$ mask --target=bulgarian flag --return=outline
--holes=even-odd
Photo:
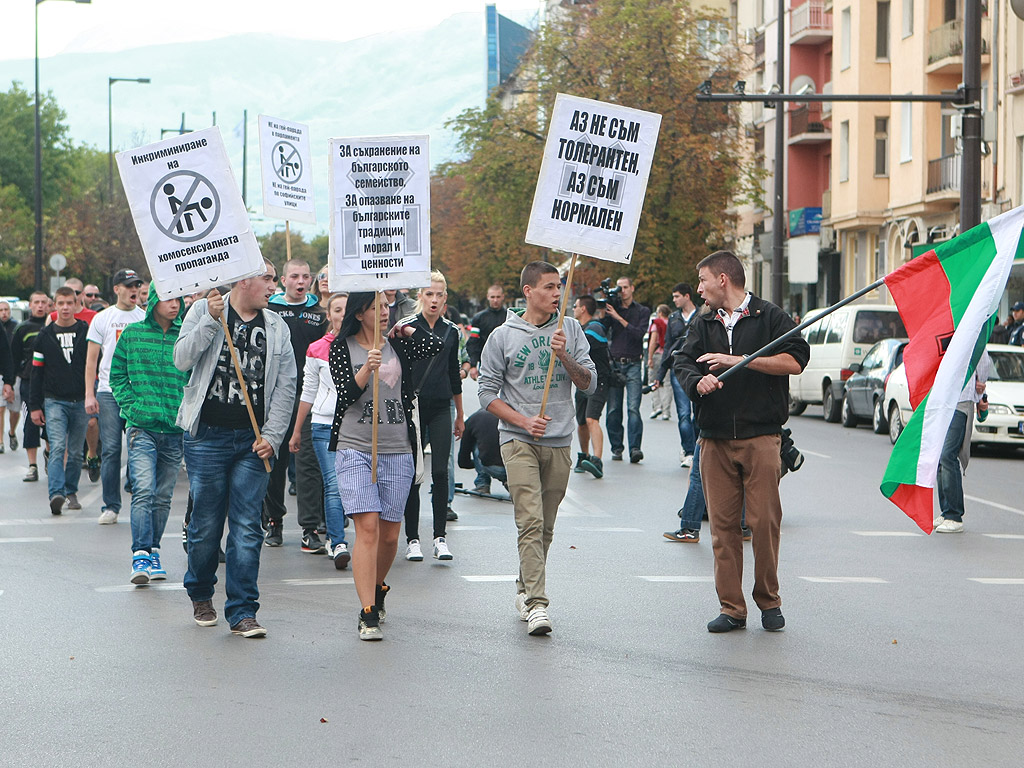
[[[1024,206],[996,217],[910,261],[886,277],[885,283],[894,298],[910,339],[903,356],[914,413],[894,447],[881,486],[882,493],[912,518],[925,533],[933,532],[933,491],[942,446],[963,388],[972,377],[994,325],[997,307],[1015,257],[1024,256],[1021,233],[1024,226]]]

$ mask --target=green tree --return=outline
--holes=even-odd
[[[486,232],[490,248],[479,257],[486,260],[488,277],[499,281],[517,273],[526,261],[545,257],[545,252],[523,243],[551,107],[557,93],[562,92],[659,113],[663,119],[634,253],[629,266],[585,262],[575,283],[580,290],[592,290],[600,276],[628,275],[638,280],[638,294],[648,302],[665,301],[672,285],[680,279],[695,279],[695,262],[729,240],[735,223],[729,207],[758,195],[757,175],[745,159],[745,139],[734,107],[699,105],[694,98],[698,85],[706,79],[731,84],[740,70],[740,52],[732,46],[720,43],[727,26],[723,16],[681,0],[602,0],[598,3],[565,7],[541,29],[516,82],[523,94],[514,108],[504,110],[492,99],[484,109],[467,110],[450,123],[467,159],[442,169],[447,175],[464,177],[464,221]],[[563,255],[547,257],[558,263]]]

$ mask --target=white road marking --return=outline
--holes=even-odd
[[[354,580],[351,576],[347,578],[302,579],[284,579],[281,583],[291,586],[320,586],[343,585],[350,585],[354,584]]]
[[[61,515],[63,516],[54,516],[26,519],[27,518],[0,520],[0,526],[19,526],[52,525],[87,524],[96,524],[96,518],[91,515],[88,517],[74,517]]]
[[[713,582],[713,576],[639,576],[636,577],[649,582],[658,583],[704,583]]]
[[[8,538],[0,538],[0,543],[25,543],[48,542],[54,541],[53,537],[10,537]]]
[[[982,534],[982,535],[990,538],[999,539],[1016,540],[1020,540],[1024,539],[1024,535],[1020,534]]]
[[[910,531],[851,531],[855,535],[870,537],[918,537],[923,535],[923,534]]]
[[[844,583],[867,584],[885,584],[890,582],[883,579],[876,577],[820,577],[800,576],[799,578],[806,581],[814,583]]]
[[[964,499],[1009,512],[1019,515],[1024,516],[1024,510],[1022,510],[974,496],[965,494]]]
[[[988,585],[1024,585],[1024,578],[969,578],[968,580],[978,583]]]
[[[499,526],[469,525],[464,525],[460,524],[458,525],[451,525],[447,526],[447,531],[468,531],[491,530],[495,530],[499,529]]]
[[[177,583],[165,583],[161,584],[151,582],[147,585],[135,585],[131,584],[105,587],[97,587],[94,591],[102,593],[127,592],[154,590],[163,591],[185,591],[183,584]]]
[[[470,582],[513,582],[517,580],[517,575],[463,575],[462,578]]]
[[[602,510],[594,504],[592,498],[587,498],[578,493],[571,488],[567,488],[565,497],[560,505],[559,516],[566,517],[610,517],[612,516]]]
[[[575,527],[574,530],[588,532],[601,532],[628,533],[633,532],[644,533],[643,529],[627,527]]]
[[[801,448],[801,452],[804,454],[810,455],[826,459],[831,459],[832,456]]]

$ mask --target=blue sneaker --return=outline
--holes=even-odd
[[[152,563],[151,554],[139,549],[133,555],[132,572],[130,580],[132,584],[141,585],[148,584],[150,580],[150,571]]]
[[[151,564],[149,572],[150,579],[154,581],[159,580],[166,580],[167,576],[166,570],[162,568],[158,551],[154,549],[150,554]]]

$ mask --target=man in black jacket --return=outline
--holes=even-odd
[[[692,300],[693,290],[689,283],[678,283],[673,287],[672,298],[676,309],[669,315],[661,364],[652,388],[663,386],[665,378],[672,366],[673,355],[682,347],[690,324],[696,315],[696,308]],[[670,380],[676,408],[681,445],[680,465],[685,468],[691,467],[694,462],[696,447],[696,436],[693,422],[691,402],[676,377],[672,376]]]
[[[29,298],[30,316],[16,327],[11,344],[11,351],[20,381],[19,394],[22,401],[28,404],[32,362],[32,355],[36,337],[45,325],[49,301],[49,297],[44,292],[33,292]],[[41,441],[41,428],[27,417],[24,421],[23,436],[23,447],[25,448],[28,462],[28,471],[22,481],[26,482],[38,482],[37,454]]]
[[[796,326],[784,310],[746,291],[742,264],[733,253],[719,250],[698,263],[699,293],[708,304],[692,323],[674,370],[695,407],[701,437],[700,468],[711,526],[715,566],[715,580],[722,614],[707,625],[710,632],[726,632],[745,627],[747,611],[742,589],[742,549],[741,516],[746,502],[746,525],[751,529],[754,558],[754,599],[762,613],[762,626],[770,631],[784,628],[777,573],[782,510],[777,486],[781,475],[781,430],[788,417],[788,376],[800,373],[809,360],[810,348],[798,333],[780,344],[772,354],[757,358],[722,383],[716,376]]]
[[[505,322],[507,315],[504,303],[505,299],[503,287],[496,284],[489,288],[487,294],[488,307],[474,315],[470,322],[469,338],[466,343],[466,352],[469,358],[468,366],[464,364],[464,368],[473,380],[477,380],[481,354],[485,343],[493,330]]]

